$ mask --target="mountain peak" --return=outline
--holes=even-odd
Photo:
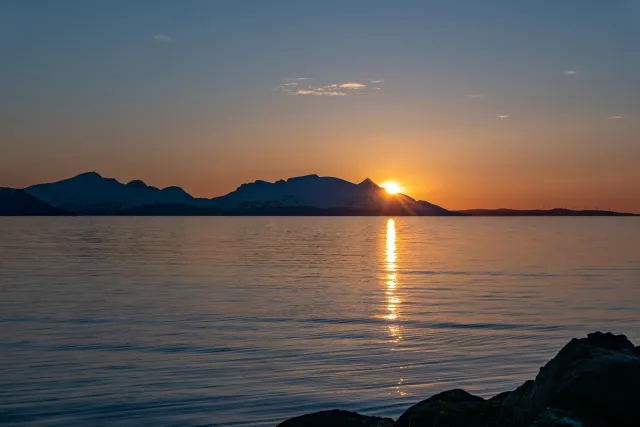
[[[101,175],[94,171],[89,171],[91,172],[87,172],[81,173],[72,178],[75,178],[73,179],[84,178],[103,178]]]
[[[374,182],[369,178],[366,178],[366,179],[359,183],[358,186],[363,188],[370,189],[378,189],[382,188],[380,187]]]
[[[126,184],[127,187],[142,188],[147,188],[146,182],[145,184],[144,181],[140,180],[133,180]]]

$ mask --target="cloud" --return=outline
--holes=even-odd
[[[312,90],[299,90],[295,92],[295,95],[304,95],[325,96],[344,96],[347,94],[343,92],[334,91]]]
[[[610,116],[606,119],[613,120],[617,120],[626,119],[627,117],[628,116],[618,115],[612,115],[614,116]]]
[[[506,114],[502,114],[504,115],[499,115],[498,118],[501,119],[506,119],[510,118],[510,115]]]
[[[372,79],[368,81],[370,81],[370,83],[374,84],[383,83],[386,81],[382,79],[378,79],[376,80]]]
[[[301,77],[293,78],[289,77],[284,79],[279,85],[273,89],[288,95],[303,95],[339,97],[352,94],[356,91],[367,93],[367,89],[381,89],[378,87],[368,87],[367,84],[351,81],[343,83],[334,83],[322,85],[313,84],[313,78]],[[381,82],[384,80],[375,80],[375,82]]]
[[[334,90],[339,86],[336,84],[332,84],[328,85],[316,88],[317,91],[329,91]]]
[[[481,93],[476,93],[468,95],[469,98],[481,98],[485,96],[485,94]]]
[[[344,83],[339,85],[340,88],[351,89],[361,89],[366,87],[366,85],[364,84],[359,83],[355,82],[347,82],[349,83]]]
[[[567,76],[574,75],[578,74],[578,71],[576,70],[568,70],[564,72],[564,75]]]
[[[157,34],[153,36],[153,38],[154,40],[160,42],[169,42],[173,39],[171,37],[161,34]]]

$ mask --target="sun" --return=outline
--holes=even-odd
[[[384,182],[386,183],[381,184],[381,187],[385,189],[387,193],[392,194],[397,194],[401,191],[401,187],[395,182],[391,181]]]

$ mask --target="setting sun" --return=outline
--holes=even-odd
[[[381,183],[381,187],[385,189],[389,194],[396,194],[400,192],[401,190],[400,186],[396,183],[392,181],[388,181],[382,184]]]

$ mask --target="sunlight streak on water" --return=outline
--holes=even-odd
[[[398,316],[397,311],[398,305],[400,301],[395,295],[395,289],[397,284],[396,263],[396,242],[395,221],[391,217],[387,222],[385,256],[387,276],[386,287],[387,285],[387,310],[390,312],[384,317],[388,320],[396,320]],[[396,331],[391,334],[399,340],[398,327],[393,325],[389,326],[390,331]]]

